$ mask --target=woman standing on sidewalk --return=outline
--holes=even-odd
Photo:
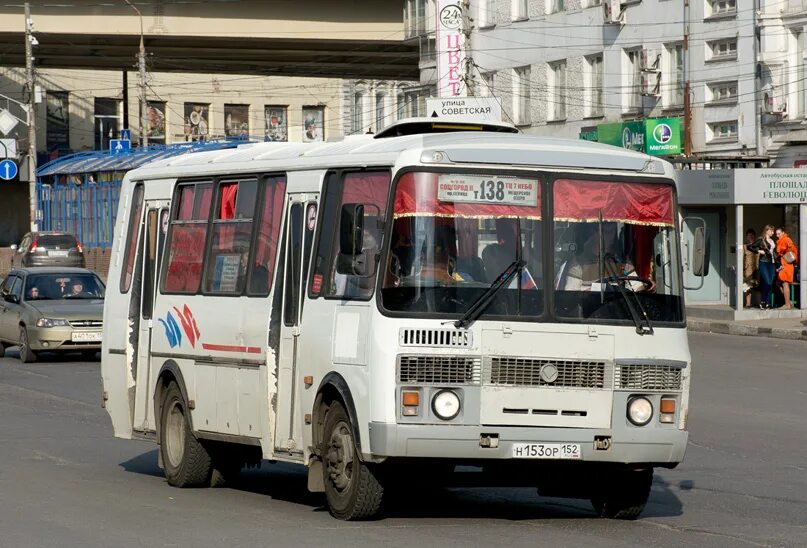
[[[760,309],[766,309],[771,308],[770,299],[774,282],[776,275],[776,246],[772,238],[774,234],[774,227],[771,225],[765,225],[759,238],[752,244],[748,246],[750,250],[756,252],[759,256],[759,266],[758,264],[761,286]]]
[[[790,297],[790,285],[794,280],[795,264],[798,260],[798,251],[792,240],[782,228],[776,228],[776,234],[777,238],[776,245],[776,252],[780,259],[781,266],[778,269],[778,280],[784,297],[784,301],[783,309],[792,309],[792,305]]]

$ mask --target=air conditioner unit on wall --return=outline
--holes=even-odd
[[[772,91],[768,91],[763,94],[763,111],[767,114],[779,114],[781,115],[786,113],[787,109],[786,101],[776,97]]]
[[[624,24],[624,13],[622,5],[622,0],[603,0],[604,18],[604,22],[607,24]]]
[[[646,71],[651,71],[655,72],[660,70],[662,53],[660,49],[644,49],[641,53],[640,60],[641,70]]]
[[[655,97],[660,96],[660,91],[661,75],[660,73],[651,72],[641,74],[641,95]]]

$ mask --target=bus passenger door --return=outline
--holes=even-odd
[[[137,364],[133,429],[142,432],[153,430],[153,406],[151,402],[151,392],[150,353],[153,323],[153,315],[155,296],[157,290],[161,256],[165,241],[168,215],[167,202],[147,201],[141,243],[141,275],[134,283],[139,283],[140,305],[140,313],[137,344]]]
[[[317,208],[318,194],[293,194],[288,197],[286,217],[284,271],[282,293],[283,304],[278,367],[275,442],[276,449],[296,453],[302,453],[302,424],[297,395],[300,389],[299,368],[299,361],[306,350],[299,347],[300,324],[305,293],[305,282],[310,262]]]

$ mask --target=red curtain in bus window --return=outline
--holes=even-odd
[[[650,279],[653,260],[653,241],[659,231],[659,227],[647,225],[631,225],[631,239],[633,247],[633,255],[635,263],[635,268],[638,276]]]
[[[253,276],[249,292],[260,294],[268,292],[271,287],[279,237],[280,225],[283,214],[286,180],[281,178],[268,180],[262,206],[260,212],[257,247],[255,254]]]
[[[674,225],[672,187],[663,184],[568,180],[555,180],[554,185],[554,220],[596,222],[601,211],[603,221],[617,221],[634,224],[658,226],[670,226]]]
[[[537,190],[537,200],[535,205],[503,205],[480,202],[459,202],[440,200],[438,194],[439,175],[435,173],[418,173],[405,173],[400,179],[395,193],[394,204],[394,214],[396,218],[410,216],[462,217],[467,218],[493,218],[516,217],[536,219],[541,219],[541,206],[540,185]],[[464,184],[476,185],[476,182],[468,182]],[[538,179],[529,179],[537,184]],[[503,176],[500,180],[507,180]]]
[[[385,214],[390,182],[390,176],[389,172],[361,172],[357,173],[350,173],[345,176],[342,204],[355,203],[368,205],[371,204],[379,208],[381,214]],[[367,211],[368,216],[375,212]]]
[[[235,209],[238,184],[236,183],[221,184],[221,199],[218,219],[222,220],[233,219],[235,216]]]
[[[187,185],[181,187],[179,195],[179,206],[177,214],[177,220],[185,221],[193,219],[194,197],[194,185]]]

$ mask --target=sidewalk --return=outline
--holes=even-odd
[[[807,341],[807,320],[799,318],[775,318],[760,320],[732,321],[688,317],[687,322],[688,331],[718,333],[735,335],[754,336]]]

